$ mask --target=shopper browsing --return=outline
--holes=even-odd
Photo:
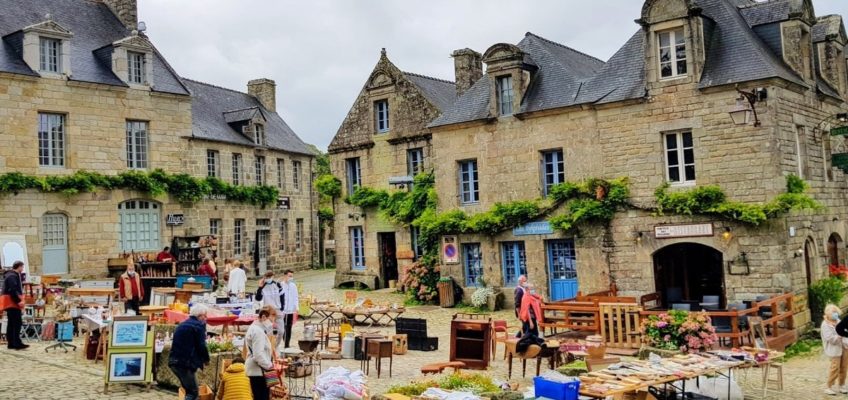
[[[251,391],[254,400],[270,400],[270,392],[267,386],[264,376],[265,371],[273,370],[273,349],[268,336],[272,330],[273,322],[277,316],[276,310],[270,306],[265,306],[259,312],[258,317],[250,326],[245,336],[245,342],[248,348],[248,356],[245,365],[245,372],[249,379]]]
[[[218,385],[216,400],[248,400],[253,398],[252,395],[250,381],[245,372],[245,360],[240,357],[236,357],[231,364],[225,370]]]
[[[135,270],[134,263],[131,257],[128,257],[127,271],[119,277],[119,299],[125,303],[125,311],[133,310],[136,315],[140,315],[139,309],[140,303],[143,299],[144,295],[144,290],[139,276]]]
[[[218,280],[217,274],[215,270],[214,262],[212,261],[210,256],[206,256],[203,260],[202,264],[198,269],[198,274],[204,276],[208,276],[212,278],[212,285],[213,291],[217,290]]]
[[[840,321],[839,308],[832,304],[828,304],[824,310],[823,321],[821,325],[821,337],[823,344],[825,356],[829,357],[830,363],[828,377],[826,382],[827,386],[824,392],[829,395],[836,395],[839,390],[843,393],[848,393],[848,387],[845,385],[848,372],[848,350],[844,346],[845,339],[837,334],[836,324]],[[839,386],[834,391],[834,385],[838,382]]]
[[[275,315],[273,322],[277,328],[276,337],[277,344],[283,343],[284,337],[284,330],[285,322],[282,312],[284,300],[285,301],[282,282],[274,281],[274,271],[269,271],[260,279],[255,299],[258,301],[262,301],[264,305],[273,308]]]
[[[30,346],[22,343],[20,334],[22,327],[22,311],[24,307],[22,280],[21,275],[23,271],[24,263],[21,261],[15,261],[11,269],[4,273],[3,291],[0,297],[0,310],[3,310],[7,318],[7,326],[6,330],[7,346],[9,349],[20,350],[28,348]]]
[[[185,400],[197,400],[199,393],[198,385],[195,375],[196,371],[209,363],[210,359],[206,345],[206,330],[207,308],[202,305],[196,305],[190,309],[190,317],[178,325],[174,333],[168,365],[180,382],[181,387],[185,390],[186,394]]]
[[[246,279],[247,281],[246,274],[243,264],[240,261],[237,266],[229,271],[227,285],[227,292],[232,295],[238,295],[245,292]]]
[[[283,294],[283,299],[282,310],[284,323],[285,343],[285,349],[290,346],[292,326],[299,307],[299,296],[297,287],[294,281],[293,272],[292,270],[286,270],[284,273],[283,280],[281,286]]]

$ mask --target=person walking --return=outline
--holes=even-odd
[[[250,326],[245,335],[245,342],[248,348],[248,355],[245,365],[245,371],[248,378],[252,394],[254,400],[270,400],[270,392],[264,376],[265,372],[273,369],[273,349],[268,336],[272,332],[273,322],[276,320],[277,314],[276,310],[271,306],[266,305],[259,312],[258,317]]]
[[[245,288],[247,279],[243,264],[240,262],[238,262],[238,266],[234,267],[229,271],[227,283],[227,292],[231,295],[239,295],[245,293]]]
[[[521,306],[519,312],[519,318],[522,322],[522,330],[524,336],[529,335],[537,337],[539,336],[538,322],[538,316],[542,315],[541,308],[542,298],[536,294],[534,285],[527,283],[525,289],[527,291],[522,297]]]
[[[231,364],[225,370],[218,385],[216,400],[249,400],[253,398],[249,379],[245,372],[245,360],[240,357],[236,357]]]
[[[284,273],[283,280],[281,286],[283,294],[282,314],[283,314],[284,333],[285,349],[290,346],[292,326],[299,309],[299,298],[298,289],[294,281],[293,270],[286,270]]]
[[[203,305],[196,305],[190,309],[190,317],[178,325],[174,332],[172,344],[168,362],[169,367],[180,382],[181,387],[186,391],[185,400],[196,400],[200,394],[195,374],[197,370],[210,362],[210,358],[206,345],[206,330],[207,308]]]
[[[283,287],[282,283],[274,280],[274,271],[269,271],[260,279],[255,299],[258,301],[262,301],[264,305],[273,308],[275,316],[275,320],[271,320],[277,329],[276,336],[276,344],[283,343],[284,337],[284,328],[285,324],[284,317],[282,313],[284,298]]]
[[[11,269],[5,272],[3,278],[3,290],[0,296],[0,310],[3,310],[7,318],[7,327],[6,332],[7,348],[15,350],[23,350],[30,346],[23,343],[21,339],[22,319],[22,311],[24,306],[22,280],[21,275],[23,271],[24,263],[21,261],[15,261]]]
[[[139,276],[135,271],[134,263],[131,257],[128,260],[127,269],[125,273],[120,276],[119,281],[119,297],[121,301],[124,301],[125,307],[125,312],[132,309],[136,315],[140,315],[139,309],[140,303],[143,299],[144,295],[144,291],[142,283]]]
[[[825,394],[832,395],[837,395],[837,392],[848,393],[848,388],[845,384],[848,373],[848,348],[846,348],[846,338],[840,337],[837,333],[836,325],[840,320],[840,310],[836,305],[828,304],[824,310],[823,320],[821,326],[821,337],[823,344],[825,356],[830,357],[830,365],[826,385]],[[834,391],[834,385],[838,382],[838,386]]]

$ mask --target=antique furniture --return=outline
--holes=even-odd
[[[451,338],[450,361],[459,361],[464,362],[469,369],[486,369],[490,361],[491,354],[492,336],[491,319],[476,319],[472,320],[466,319],[458,319],[456,314],[451,322]]]

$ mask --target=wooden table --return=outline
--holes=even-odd
[[[366,357],[375,357],[375,360],[377,372],[377,377],[379,380],[381,373],[381,362],[382,358],[390,358],[389,373],[390,378],[392,373],[393,351],[393,340],[389,339],[368,339],[366,343]],[[366,374],[370,374],[370,362],[369,362],[366,370]]]
[[[151,318],[160,315],[164,316],[164,312],[168,308],[165,306],[147,305],[149,306],[140,306],[139,309],[141,315],[148,316],[148,318],[153,319]]]

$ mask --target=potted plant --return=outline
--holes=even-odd
[[[653,352],[663,356],[668,356],[688,352],[692,353],[706,350],[716,343],[718,339],[709,317],[706,313],[692,313],[681,310],[671,310],[666,313],[650,316],[644,320],[641,326],[641,331],[648,347],[641,352]]]

